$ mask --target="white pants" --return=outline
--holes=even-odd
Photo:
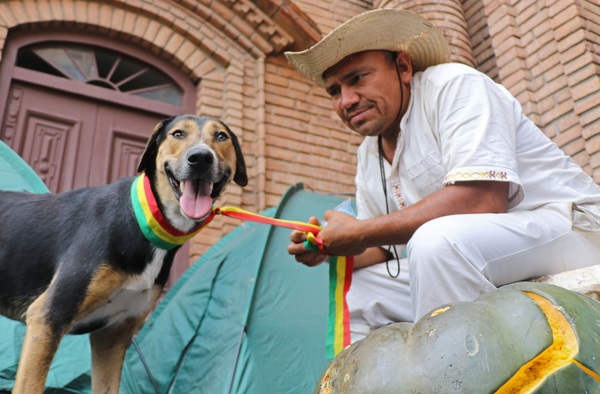
[[[600,264],[600,229],[593,231],[574,231],[570,220],[560,213],[551,209],[540,209],[535,211],[513,212],[505,214],[480,214],[447,216],[430,221],[419,228],[407,245],[407,258],[401,260],[401,274],[396,278],[391,278],[384,263],[354,271],[351,287],[347,298],[351,316],[352,342],[363,338],[375,329],[396,322],[413,322],[439,306],[456,301],[472,301],[484,293],[506,284],[593,265]],[[388,262],[391,273],[396,273],[398,263],[393,260]]]

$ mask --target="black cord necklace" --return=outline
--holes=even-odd
[[[388,246],[386,260],[386,268],[389,275],[393,278],[397,278],[400,274],[401,268],[397,250],[395,244]],[[386,211],[386,215],[390,214],[389,207],[386,180],[385,170],[384,165],[384,155],[382,141],[382,136],[381,133],[378,137],[378,147],[379,159],[380,173],[382,185],[385,201]],[[404,100],[404,92],[402,84],[401,74],[396,63],[396,69],[398,76],[400,88],[401,96],[399,114],[401,114],[403,106]],[[389,265],[390,257],[392,247],[394,251],[393,256],[394,254],[397,264],[397,270],[395,276],[391,273]],[[401,116],[398,117],[401,119]]]
[[[389,275],[393,278],[397,278],[399,275],[401,270],[400,263],[397,250],[395,245],[389,245],[387,251],[386,268]],[[390,214],[389,207],[386,180],[385,170],[383,160],[384,155],[383,154],[382,139],[381,135],[378,136],[379,158],[380,172],[384,197],[385,198],[386,214]],[[389,266],[390,256],[392,247],[394,251],[393,256],[394,254],[397,264],[397,270],[394,276],[391,272]]]

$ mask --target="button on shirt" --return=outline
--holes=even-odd
[[[459,182],[478,181],[509,181],[509,212],[517,210],[532,210],[543,207],[557,210],[573,219],[576,227],[597,230],[600,219],[600,189],[593,181],[570,157],[565,154],[532,122],[523,114],[520,104],[506,89],[475,69],[454,62],[431,67],[415,74],[412,81],[409,106],[400,123],[400,132],[392,164],[384,160],[388,201],[390,212],[402,209],[417,202],[445,186]],[[356,174],[358,219],[366,219],[384,215],[386,211],[381,177],[377,137],[366,137],[358,150],[358,165]]]

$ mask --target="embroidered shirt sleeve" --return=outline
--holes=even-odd
[[[488,167],[461,167],[449,172],[446,176],[443,183],[446,185],[462,181],[478,181],[482,180],[501,181],[513,181],[518,180],[518,175],[509,169],[503,169],[497,168],[491,169]]]

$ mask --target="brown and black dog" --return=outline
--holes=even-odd
[[[66,334],[89,333],[92,352],[92,388],[94,393],[118,393],[124,356],[133,335],[140,327],[152,309],[166,281],[176,251],[180,245],[165,243],[160,232],[170,231],[174,238],[185,240],[211,213],[213,203],[232,180],[243,187],[248,182],[244,160],[237,138],[223,122],[217,119],[187,115],[179,115],[158,123],[138,166],[142,176],[125,178],[106,186],[79,189],[59,194],[35,194],[0,191],[0,314],[25,322],[27,327],[13,393],[43,393],[50,365],[62,337]],[[165,229],[156,229],[157,222],[164,224]],[[156,220],[148,217],[152,214],[160,217]]]

